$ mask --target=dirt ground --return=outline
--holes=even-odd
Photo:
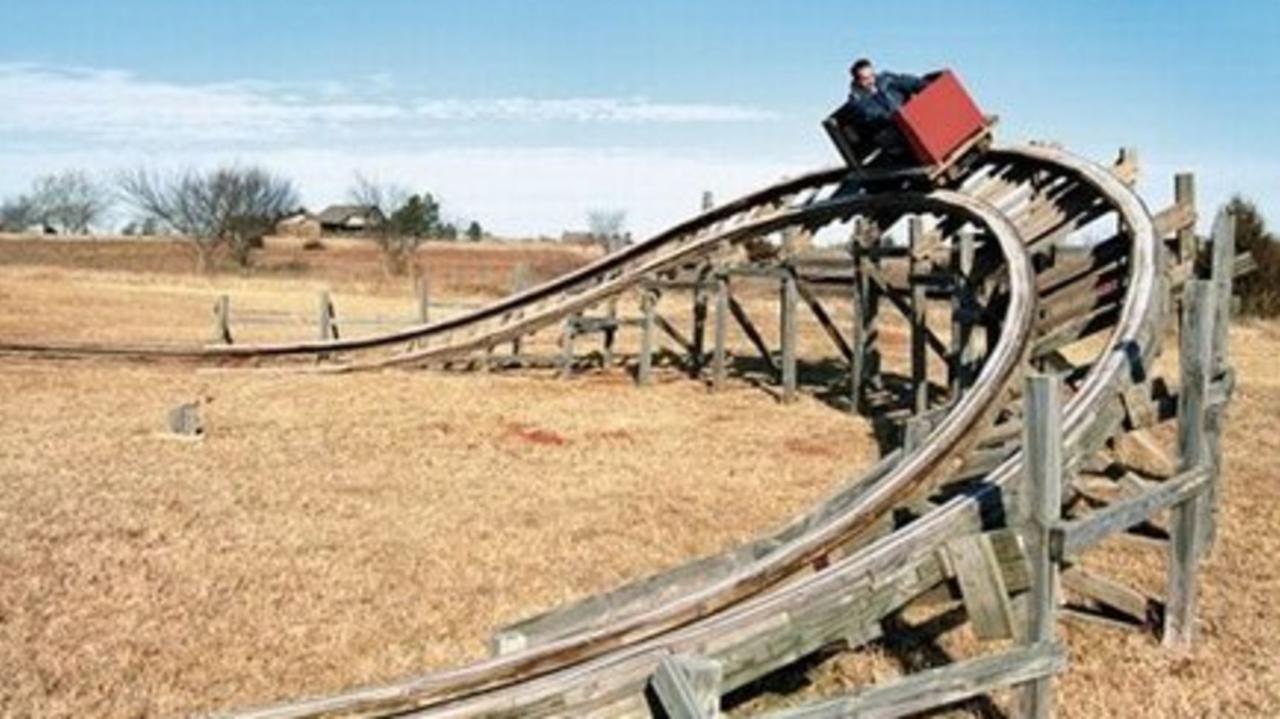
[[[747,539],[805,509],[873,459],[876,451],[866,424],[809,397],[790,407],[744,383],[718,395],[671,371],[654,388],[636,389],[621,369],[561,381],[544,376],[396,372],[327,376],[86,362],[38,363],[10,358],[0,366],[0,716],[170,716],[237,707],[379,681],[480,657],[489,632],[509,621]],[[1274,431],[1280,416],[1280,324],[1247,323],[1232,334],[1239,384],[1227,425],[1227,475],[1220,544],[1202,574],[1201,641],[1189,655],[1170,655],[1149,637],[1093,626],[1064,625],[1072,668],[1057,685],[1060,717],[1280,716],[1280,650],[1270,638],[1280,629],[1280,440]],[[318,287],[333,287],[340,314],[398,317],[413,306],[408,284],[381,279],[375,256],[354,254],[350,263],[282,273],[193,277],[149,247],[104,259],[102,247],[61,254],[0,242],[0,338],[206,340],[211,297],[230,291],[247,317],[283,310],[306,318]],[[963,627],[934,640],[903,632],[899,641],[817,663],[799,692],[764,693],[739,709],[784,705],[831,694],[974,651],[976,644]],[[209,433],[197,443],[168,439],[162,432],[168,408],[199,399]],[[1126,549],[1099,560],[1158,590],[1163,561],[1159,551]],[[453,285],[441,281],[441,312],[482,301],[498,291],[472,288],[463,257]],[[309,326],[240,323],[248,337],[307,336]],[[831,351],[810,321],[801,332],[809,354]],[[761,302],[747,305],[770,337],[777,320]],[[978,703],[955,716],[996,716],[997,706]],[[684,323],[688,308],[669,310]]]

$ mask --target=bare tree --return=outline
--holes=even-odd
[[[239,266],[246,267],[250,264],[252,251],[278,220],[300,204],[293,182],[257,167],[227,166],[207,171],[188,170],[167,174],[141,168],[121,174],[118,181],[121,194],[135,209],[144,223],[151,221],[161,228],[175,232],[186,238],[196,250],[198,271],[208,271],[214,251],[226,247]]]
[[[112,206],[112,198],[104,187],[81,170],[68,170],[60,173],[41,176],[34,181],[30,198],[39,209],[42,222],[66,234],[87,234],[91,226],[99,221]]]
[[[0,206],[0,231],[11,232],[25,232],[32,226],[43,222],[43,214],[40,207],[30,195],[21,195],[6,199]]]
[[[383,219],[369,229],[368,236],[376,242],[383,256],[385,269],[388,274],[402,274],[407,269],[410,259],[424,240],[441,229],[439,204],[430,193],[412,194],[402,186],[377,182],[357,173],[348,195],[354,203],[372,209],[376,209]]]
[[[600,242],[607,252],[612,252],[621,248],[625,242],[625,238],[622,232],[626,219],[627,214],[625,210],[615,209],[598,209],[588,211],[587,216],[588,231],[596,241]]]

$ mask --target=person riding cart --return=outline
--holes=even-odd
[[[905,159],[909,150],[906,140],[894,122],[894,116],[911,97],[924,89],[928,83],[923,79],[914,75],[885,72],[877,73],[870,59],[863,58],[858,60],[850,67],[851,83],[848,99],[842,110],[843,117],[859,135],[875,145],[892,158]]]

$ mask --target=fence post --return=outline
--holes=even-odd
[[[652,355],[654,347],[655,313],[656,298],[652,289],[646,288],[642,292],[641,301],[643,317],[642,324],[641,346],[637,368],[637,383],[641,386],[647,386],[651,380]]]
[[[1191,270],[1198,250],[1194,227],[1187,227],[1179,230],[1176,237],[1178,262]],[[1195,179],[1193,173],[1177,173],[1174,178],[1174,195],[1175,203],[1179,205],[1195,206]]]
[[[797,363],[796,354],[797,332],[797,320],[796,316],[797,294],[796,279],[794,273],[788,268],[784,272],[780,285],[780,321],[782,401],[787,404],[796,400],[797,382]]]
[[[216,299],[213,312],[214,316],[213,332],[215,344],[234,344],[230,329],[230,302],[229,295],[223,294]]]
[[[1051,537],[1061,517],[1063,464],[1061,420],[1061,380],[1055,375],[1036,374],[1027,378],[1025,385],[1024,457],[1025,487],[1018,494],[1024,541],[1029,562],[1030,588],[1028,595],[1026,632],[1024,638],[1026,644],[1052,643],[1055,639],[1056,599],[1056,569]],[[1030,682],[1018,690],[1022,716],[1034,719],[1046,719],[1052,715],[1052,679],[1045,677]]]
[[[417,320],[419,324],[427,324],[429,321],[429,278],[424,275],[419,277],[416,286],[417,312]]]
[[[1222,473],[1222,456],[1221,439],[1224,416],[1231,382],[1229,360],[1229,330],[1232,308],[1236,228],[1237,218],[1233,212],[1225,211],[1216,218],[1213,229],[1212,263],[1210,270],[1210,280],[1212,284],[1213,324],[1211,356],[1212,360],[1208,373],[1210,382],[1221,386],[1224,391],[1207,403],[1206,436],[1209,463],[1213,472],[1213,480],[1209,486],[1207,519],[1203,527],[1203,549],[1206,554],[1211,552],[1216,542]]]
[[[717,391],[722,389],[726,380],[727,368],[727,328],[729,309],[729,281],[727,276],[719,273],[716,278],[715,310],[713,334],[714,338],[712,369],[712,388]]]
[[[1214,327],[1213,284],[1206,280],[1193,280],[1186,285],[1179,342],[1181,380],[1178,396],[1178,443],[1179,471],[1184,472],[1207,466],[1210,461],[1206,422],[1210,374],[1214,359],[1213,336]],[[1208,490],[1198,493],[1174,506],[1171,511],[1166,607],[1164,621],[1163,642],[1166,647],[1185,648],[1193,641],[1197,596],[1197,572],[1206,534],[1202,524],[1211,520]]]

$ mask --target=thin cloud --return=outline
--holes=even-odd
[[[305,137],[314,139],[315,133],[329,131],[337,135],[380,130],[392,132],[429,122],[440,124],[486,121],[533,123],[564,120],[586,123],[710,123],[764,121],[777,117],[769,111],[734,105],[660,103],[641,98],[607,98],[388,99],[393,79],[390,75],[376,77],[377,96],[365,97],[341,83],[285,85],[256,81],[186,84],[149,79],[121,70],[45,66],[27,63],[0,64],[0,132],[13,137],[129,141],[214,142],[275,142]]]

